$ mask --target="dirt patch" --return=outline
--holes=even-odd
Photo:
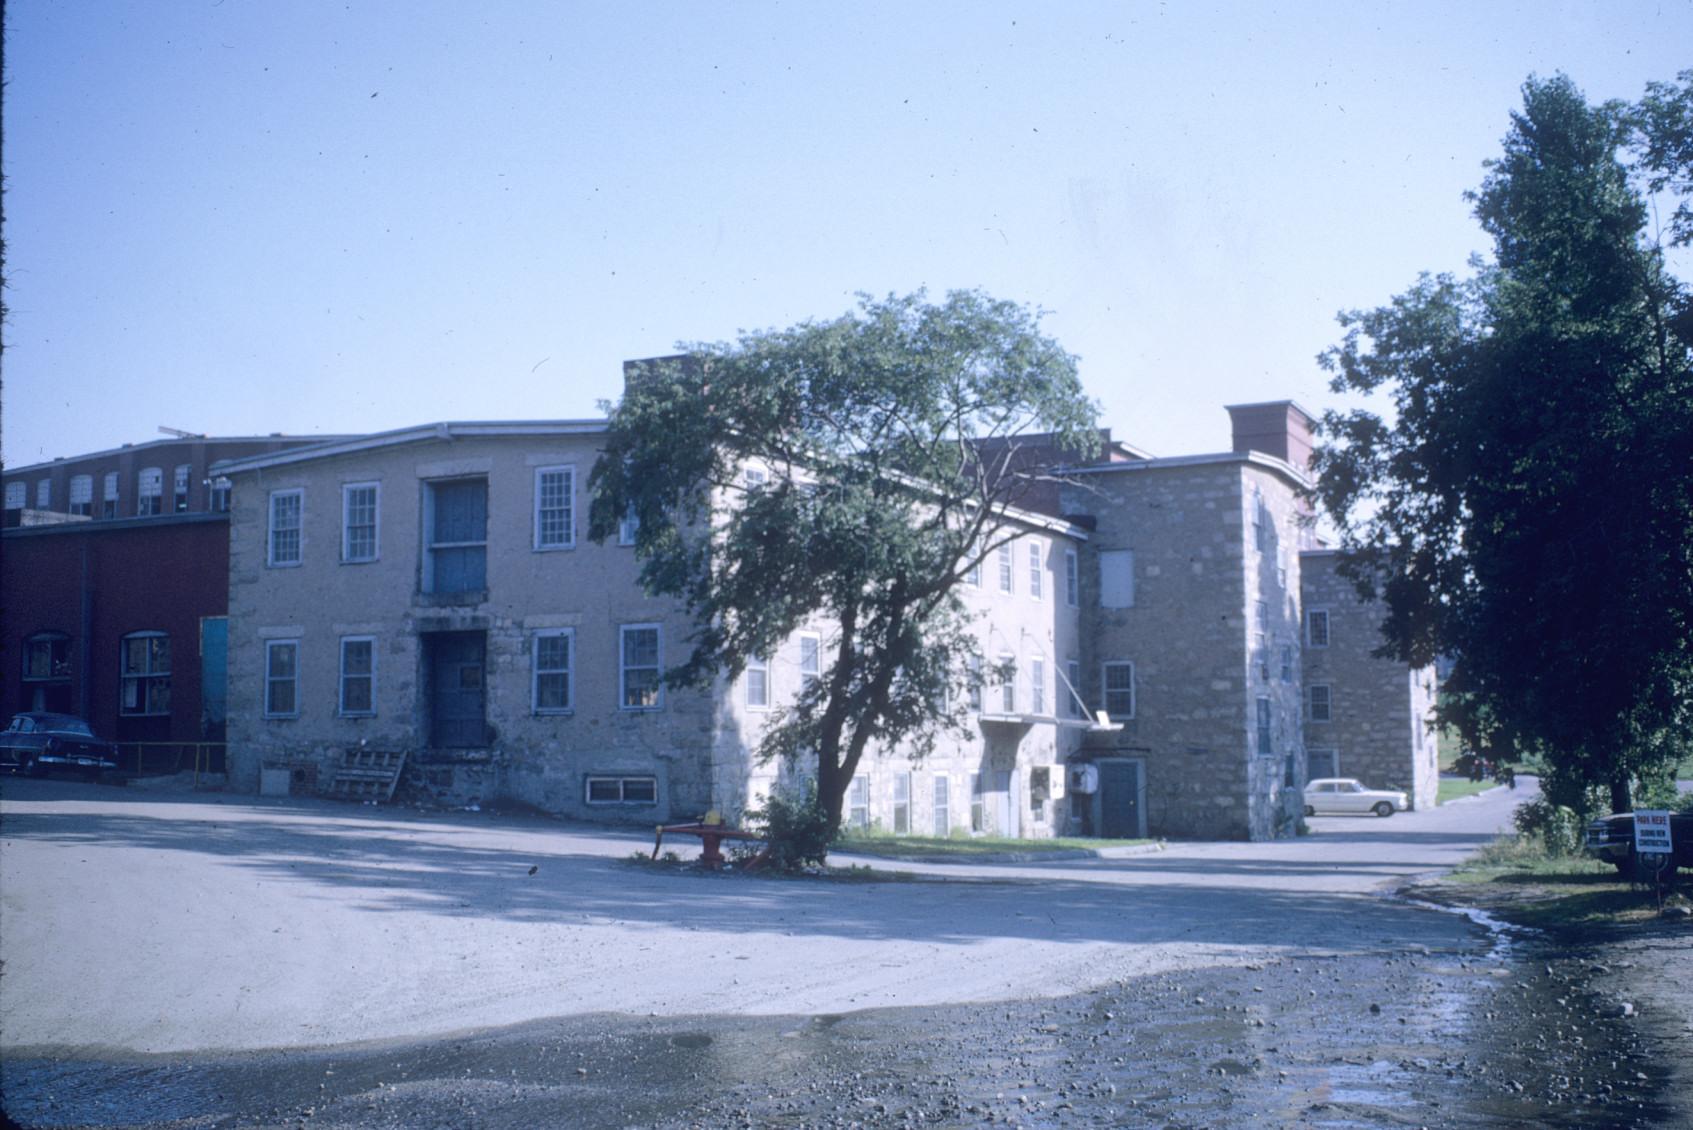
[[[260,1127],[623,1126],[849,1127],[970,1126],[1351,1127],[1657,1126],[1685,1124],[1690,1113],[1680,1066],[1667,1062],[1659,1006],[1641,994],[1627,1016],[1617,989],[1646,983],[1655,953],[1643,940],[1627,959],[1530,940],[1505,947],[1279,958],[1247,966],[1136,978],[1060,1000],[791,1017],[573,1018],[437,1041],[228,1057],[155,1056],[96,1063],[41,1050],[19,1052],[1,1066],[9,1113],[28,1126]]]

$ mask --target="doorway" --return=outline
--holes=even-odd
[[[1132,839],[1145,837],[1143,763],[1138,760],[1116,759],[1098,760],[1101,821],[1100,834],[1103,838]]]
[[[480,748],[487,745],[485,665],[486,637],[485,632],[443,632],[423,635],[429,747],[435,748]]]

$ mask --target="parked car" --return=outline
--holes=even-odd
[[[1326,778],[1309,781],[1304,790],[1304,812],[1306,816],[1325,814],[1349,814],[1360,815],[1373,813],[1381,818],[1408,809],[1408,800],[1404,792],[1368,789],[1356,779],[1344,778]]]
[[[96,737],[87,722],[70,715],[41,712],[27,712],[15,715],[6,729],[0,732],[0,767],[28,775],[38,775],[53,767],[77,768],[91,775],[118,768],[115,746]]]
[[[1693,813],[1674,813],[1670,818],[1673,858],[1666,858],[1660,855],[1644,855],[1637,861],[1634,846],[1635,837],[1633,813],[1619,813],[1595,819],[1587,827],[1584,845],[1584,854],[1611,864],[1621,875],[1654,874],[1664,870],[1672,874],[1678,867],[1693,870]]]

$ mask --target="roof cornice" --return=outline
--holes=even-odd
[[[608,427],[605,420],[560,420],[556,421],[501,421],[441,422],[301,447],[214,463],[211,468],[212,473],[226,476],[412,444],[474,438],[505,438],[603,434]]]

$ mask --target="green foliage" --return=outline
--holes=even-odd
[[[1576,855],[1580,852],[1587,820],[1586,815],[1566,806],[1554,804],[1542,796],[1518,806],[1513,815],[1513,823],[1521,835],[1534,838],[1541,844],[1546,854],[1555,857]]]
[[[762,805],[751,808],[745,813],[747,825],[765,836],[769,844],[768,864],[778,870],[792,872],[811,866],[822,866],[836,835],[836,825],[818,804],[815,784],[808,781],[801,790],[773,791]]]
[[[799,628],[824,632],[819,676],[795,702],[773,713],[759,755],[815,762],[820,804],[838,826],[844,793],[865,748],[874,739],[923,757],[939,733],[962,723],[947,703],[962,703],[980,658],[957,588],[968,570],[1015,534],[1004,513],[1050,483],[1051,469],[1026,462],[1018,437],[1048,432],[1048,448],[1084,456],[1096,448],[1095,409],[1082,393],[1073,358],[1040,331],[1036,312],[974,292],[954,292],[935,305],[919,294],[875,300],[862,296],[857,310],[835,319],[743,335],[734,343],[684,345],[685,355],[643,364],[610,415],[606,446],[591,475],[590,537],[603,541],[633,514],[642,582],[650,593],[676,597],[695,621],[689,656],[665,673],[671,686],[700,685],[739,675],[750,658],[770,655]]]
[[[1640,166],[1649,173],[1648,186],[1652,192],[1669,191],[1681,198],[1671,219],[1672,242],[1685,245],[1693,242],[1693,206],[1688,202],[1693,193],[1693,69],[1678,74],[1679,85],[1661,82],[1650,83],[1641,102],[1630,109],[1630,123],[1635,130],[1633,142]]]
[[[1335,391],[1390,396],[1393,422],[1365,409],[1325,415],[1317,494],[1342,531],[1343,569],[1363,595],[1385,602],[1382,654],[1420,665],[1453,656],[1440,716],[1490,758],[1513,760],[1534,752],[1586,784],[1614,785],[1613,802],[1627,806],[1626,780],[1661,763],[1693,734],[1693,374],[1685,328],[1688,296],[1644,235],[1647,212],[1618,154],[1641,120],[1620,106],[1591,107],[1566,77],[1525,83],[1524,104],[1472,202],[1495,252],[1467,278],[1427,275],[1385,307],[1341,314],[1344,341],[1321,356]]]

